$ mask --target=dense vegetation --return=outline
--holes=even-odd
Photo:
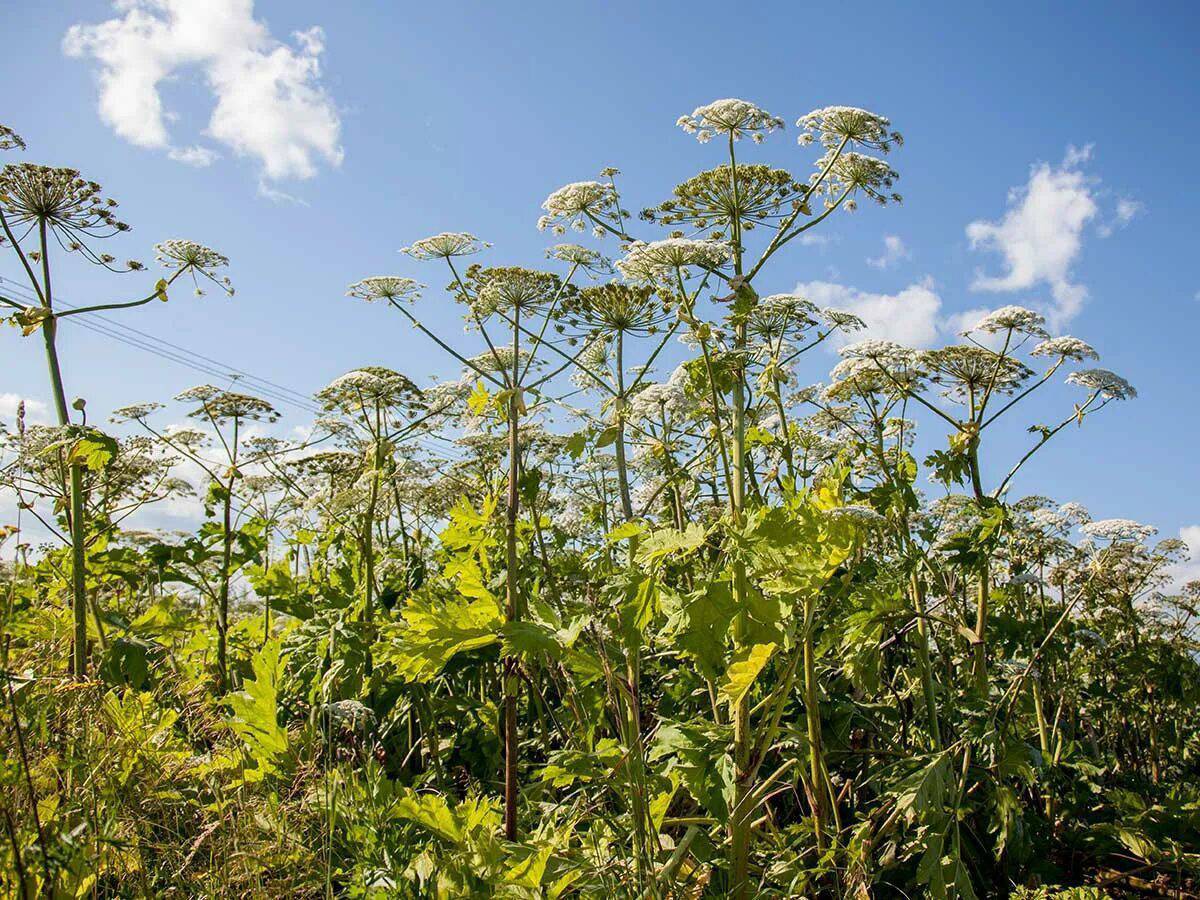
[[[901,140],[883,116],[839,106],[800,118],[801,145],[821,149],[810,178],[738,158],[739,138],[761,141],[784,123],[746,101],[720,100],[679,120],[685,131],[728,150],[724,163],[687,179],[642,212],[618,190],[616,169],[550,194],[539,228],[592,232],[617,260],[575,243],[552,246],[546,271],[464,261],[490,246],[467,233],[441,233],[404,248],[413,269],[444,279],[467,324],[466,336],[433,333],[419,319],[422,286],[406,275],[363,278],[347,294],[375,305],[351,312],[450,354],[463,377],[431,385],[376,365],[349,372],[314,395],[323,412],[303,442],[270,436],[271,402],[211,384],[115,411],[107,431],[88,421],[84,383],[64,384],[57,325],[66,317],[172,300],[184,281],[232,293],[224,255],[184,239],[156,246],[164,277],[130,299],[66,308],[54,299],[54,267],[73,258],[127,274],[101,243],[127,229],[99,187],[73,170],[12,162],[0,174],[1,251],[28,284],[0,292],[22,334],[45,345],[57,424],[4,423],[2,473],[19,518],[3,532],[1,869],[7,896],[776,897],[1191,896],[1200,870],[1200,788],[1195,584],[1173,594],[1169,570],[1185,548],[1128,519],[1093,521],[1079,504],[1018,494],[1024,465],[1063,432],[1136,395],[1081,339],[1049,335],[1039,313],[1012,305],[987,314],[955,344],[925,351],[856,336],[861,320],[793,294],[758,295],[756,283],[791,277],[793,240],[863,201],[898,201],[887,155]],[[131,530],[130,515],[197,490],[206,516],[193,534]],[[842,357],[824,384],[805,386],[799,372],[819,363],[826,344]],[[1010,460],[994,450],[996,432],[1028,430],[1027,449]],[[1032,392],[1061,411],[1046,424],[1021,418]],[[22,534],[35,520],[59,541],[35,548]],[[430,455],[431,441],[454,442],[453,462]],[[25,149],[16,133],[0,128],[3,149]]]

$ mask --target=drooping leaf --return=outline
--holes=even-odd
[[[736,651],[722,680],[719,689],[720,696],[731,706],[736,705],[748,692],[775,651],[777,645],[773,643],[749,645]]]

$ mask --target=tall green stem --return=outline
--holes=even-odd
[[[375,638],[373,623],[375,602],[374,597],[375,575],[374,529],[380,484],[380,472],[382,465],[381,453],[383,436],[380,403],[376,401],[374,413],[375,421],[372,433],[372,469],[367,507],[362,530],[362,541],[364,560],[364,595],[363,618],[367,633],[367,647],[364,668],[365,675],[369,679],[372,673],[373,667],[371,648]]]
[[[750,770],[753,743],[750,728],[750,695],[747,691],[733,708],[735,778],[733,811],[729,826],[732,896],[740,900],[749,896],[749,863],[752,817],[753,774]],[[731,454],[731,512],[735,527],[742,525],[745,503],[745,428],[746,400],[743,374],[739,371],[734,379]],[[735,613],[734,640],[735,652],[744,645],[747,626],[746,611],[748,592],[745,564],[739,559],[734,562],[733,587]],[[740,219],[738,213],[738,179],[733,134],[729,136],[730,174],[735,209],[731,221],[731,236],[733,247],[735,276],[743,275]],[[744,316],[739,316],[735,331],[735,345],[739,358],[746,345],[747,330]],[[734,297],[734,306],[741,307],[741,297]],[[734,293],[749,290],[749,286],[739,286]],[[722,424],[716,422],[719,433]]]
[[[644,749],[641,732],[641,697],[640,634],[629,643],[626,654],[626,675],[628,683],[627,732],[626,742],[629,749],[630,794],[636,870],[638,874],[639,888],[645,888],[648,883],[646,852],[647,848],[647,820],[644,795],[645,771]],[[617,395],[615,402],[617,435],[615,445],[619,493],[624,522],[630,522],[634,520],[626,453],[624,356],[624,330],[618,330],[616,341],[616,371]],[[630,571],[633,572],[638,538],[634,536],[629,539],[627,560]]]
[[[975,630],[976,640],[973,646],[973,676],[977,692],[985,697],[988,691],[986,631],[990,596],[990,561],[988,555],[984,554],[979,567]],[[982,509],[986,499],[983,492],[978,453],[978,435],[973,439],[969,454],[969,466],[973,489],[977,501]],[[971,416],[974,420],[975,412],[973,408]]]
[[[815,624],[815,598],[808,596],[805,600],[805,624],[803,638],[803,660],[806,721],[810,758],[810,785],[812,792],[812,807],[814,832],[818,853],[824,852],[825,846],[826,799],[826,772],[823,758],[821,728],[815,665],[815,649],[813,639]]]
[[[936,691],[931,668],[928,626],[925,601],[925,591],[919,573],[915,572],[911,575],[910,586],[911,596],[916,622],[916,647],[922,682],[922,687],[931,744],[935,751],[940,749],[941,741]]]
[[[71,584],[73,632],[71,671],[80,680],[86,676],[87,662],[87,624],[86,565],[86,532],[82,465],[73,461],[70,465],[69,532],[71,547]],[[39,235],[42,269],[41,294],[45,308],[50,314],[43,323],[42,330],[57,418],[60,426],[70,426],[70,417],[56,344],[57,322],[53,314],[52,288],[50,274],[46,224],[44,220],[39,223]]]
[[[506,622],[517,622],[521,614],[518,579],[517,525],[519,512],[519,468],[521,399],[519,382],[520,362],[520,307],[514,309],[513,346],[513,373],[508,406],[508,446],[509,464],[505,526],[506,562]],[[503,694],[503,713],[505,837],[514,842],[518,838],[519,748],[517,714],[519,663],[517,657],[508,654],[502,662]]]
[[[232,564],[232,500],[237,472],[237,450],[239,439],[239,419],[236,415],[233,420],[233,429],[228,483],[225,487],[222,506],[223,523],[222,534],[222,551],[217,616],[217,655],[218,687],[219,693],[223,694],[229,689],[229,679],[227,653],[229,612],[230,580]]]

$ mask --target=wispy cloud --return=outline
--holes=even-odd
[[[1140,201],[1130,197],[1122,197],[1118,200],[1112,216],[1110,220],[1100,225],[1098,229],[1100,236],[1107,238],[1118,230],[1125,227],[1145,212],[1145,205]]]
[[[803,233],[796,239],[798,243],[804,246],[826,247],[835,240],[829,235],[814,233]]]
[[[902,239],[896,235],[887,235],[883,237],[884,251],[880,256],[868,258],[867,263],[876,268],[882,269],[887,268],[902,260],[911,259],[911,252]]]
[[[203,134],[235,155],[257,160],[263,178],[273,180],[313,178],[321,162],[334,166],[341,164],[340,119],[333,101],[321,83],[321,59],[325,38],[319,26],[293,33],[291,45],[275,40],[264,22],[255,19],[253,0],[115,0],[116,17],[97,24],[73,24],[62,41],[65,54],[98,62],[99,110],[102,119],[122,138],[138,146],[165,151],[173,159],[192,166],[208,166],[220,156],[214,148],[197,143],[177,144],[167,125],[180,119],[177,113],[164,107],[161,84],[194,67],[202,72],[215,104]]]

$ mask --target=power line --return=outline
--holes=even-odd
[[[309,400],[309,395],[195,351],[97,313],[84,313],[64,320],[94,333],[213,378],[241,381],[266,398],[298,408],[312,415],[320,415],[325,411]],[[435,433],[414,435],[411,440],[436,459],[459,463],[465,459],[454,439]],[[0,282],[20,299],[35,305],[41,302],[30,289],[22,284],[0,276]],[[72,310],[82,308],[59,298],[55,303]]]
[[[320,408],[305,399],[301,393],[233,366],[139,330],[94,313],[86,313],[62,320],[188,368],[208,376],[247,383],[257,392],[273,400],[297,407],[311,414],[320,414]],[[36,302],[34,295],[26,288],[4,279],[10,291],[26,302]],[[58,302],[71,310],[80,308],[64,301]]]
[[[208,356],[97,313],[84,314],[94,321],[98,320],[116,329],[127,332],[193,358],[198,361],[218,367],[242,380],[256,382],[273,391],[308,405],[312,405],[308,395]],[[34,294],[25,286],[0,276],[0,282],[13,286],[23,295],[22,299],[32,302],[36,301]],[[79,309],[80,307],[59,299],[56,303],[69,309]]]

